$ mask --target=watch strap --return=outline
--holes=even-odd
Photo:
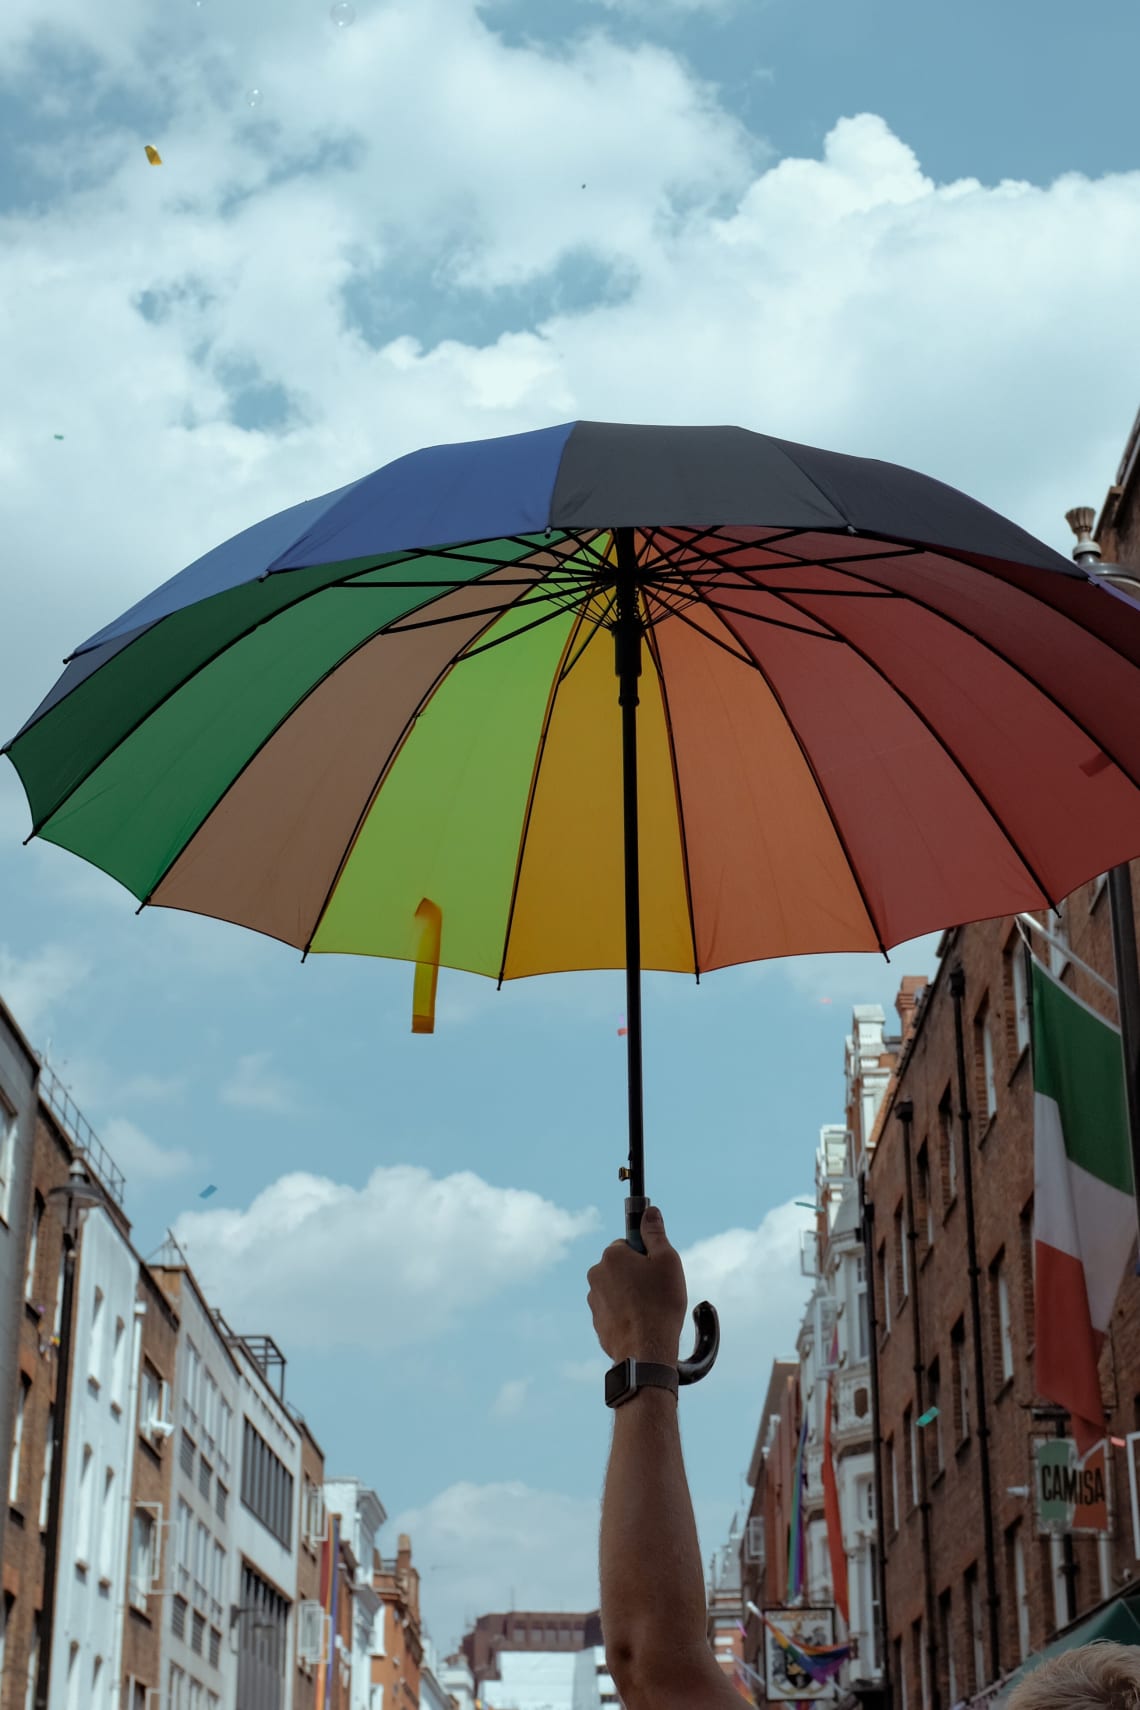
[[[607,1406],[616,1407],[631,1399],[640,1388],[659,1387],[667,1389],[675,1396],[679,1396],[679,1374],[675,1367],[660,1363],[641,1361],[631,1357],[615,1364],[607,1375],[606,1394]]]

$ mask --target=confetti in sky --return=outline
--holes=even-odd
[[[162,165],[162,160],[158,150],[150,144],[145,145],[145,152],[149,163],[153,166]]]
[[[199,1195],[200,1199],[206,1199],[212,1196],[217,1190],[216,1184],[210,1184],[201,1191]]]

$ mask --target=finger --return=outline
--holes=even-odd
[[[660,1209],[655,1206],[649,1206],[642,1215],[640,1230],[647,1251],[650,1256],[670,1250],[671,1245],[665,1231],[664,1221]]]

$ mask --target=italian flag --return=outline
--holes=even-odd
[[[1068,1409],[1079,1451],[1083,1454],[1104,1435],[1105,1417],[1098,1373],[1098,1358],[1137,1231],[1120,1034],[1032,959],[1032,1002],[1035,1146],[1036,1386],[1040,1396]]]

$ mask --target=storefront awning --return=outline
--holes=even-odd
[[[1064,1631],[1056,1640],[1031,1657],[1018,1669],[1001,1682],[997,1689],[992,1688],[971,1701],[971,1707],[987,1706],[987,1710],[1001,1710],[1015,1687],[1028,1673],[1053,1656],[1096,1640],[1106,1640],[1129,1645],[1140,1645],[1140,1591],[1134,1591],[1130,1596],[1118,1597]]]

